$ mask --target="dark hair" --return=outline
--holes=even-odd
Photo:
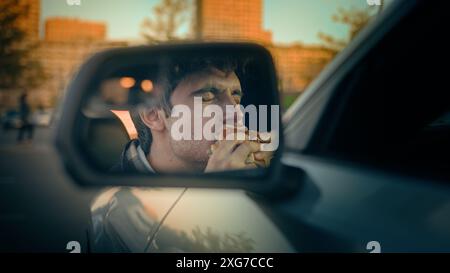
[[[150,104],[145,107],[158,108],[163,109],[166,115],[170,115],[170,113],[172,106],[170,99],[173,92],[180,82],[189,75],[215,68],[228,74],[235,71],[237,68],[237,62],[234,60],[226,58],[209,58],[205,59],[198,59],[194,61],[180,62],[170,64],[166,66],[167,68],[162,70],[155,84],[161,88],[161,92],[157,94],[156,101],[155,100]],[[138,108],[130,113],[138,133],[138,137],[141,147],[147,155],[150,151],[150,147],[152,139],[151,131],[143,122],[140,117]]]

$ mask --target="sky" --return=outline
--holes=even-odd
[[[368,8],[367,0],[263,0],[263,28],[273,32],[273,41],[277,43],[287,43],[300,42],[306,44],[319,44],[318,31],[342,38],[347,37],[348,29],[343,25],[333,22],[331,18],[339,7],[348,8],[352,7],[359,8]],[[142,39],[140,26],[143,20],[151,15],[152,7],[161,0],[80,0],[82,5],[69,5],[70,0],[41,0],[41,27],[46,18],[57,16],[72,17],[89,20],[106,22],[108,26],[107,38],[113,40],[137,40]]]

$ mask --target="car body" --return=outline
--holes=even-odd
[[[38,110],[34,112],[32,117],[33,123],[34,124],[37,126],[43,126],[45,127],[50,125],[52,118],[52,116],[53,110],[49,109],[41,109],[43,110]]]
[[[390,145],[394,143],[403,147],[397,138],[417,119],[413,111],[422,100],[424,106],[419,112],[425,115],[432,112],[433,106],[449,97],[438,90],[443,86],[443,72],[436,69],[433,75],[427,68],[434,64],[431,47],[425,43],[442,30],[445,4],[428,1],[397,1],[336,58],[284,116],[286,147],[281,160],[288,169],[282,179],[290,179],[299,184],[299,189],[281,198],[269,199],[239,190],[227,190],[183,188],[174,189],[160,188],[141,189],[131,195],[135,189],[113,189],[100,195],[92,207],[92,225],[90,233],[91,250],[95,252],[332,252],[450,252],[450,189],[446,170],[438,169],[439,164],[431,165],[419,160],[418,152],[409,150],[395,152]],[[377,115],[385,115],[389,131],[371,131],[378,129]],[[441,146],[444,150],[436,162],[448,162],[445,156],[448,145],[444,138]],[[414,65],[424,68],[422,80],[412,69]],[[386,106],[372,107],[369,102],[386,102]],[[411,96],[406,99],[402,86],[407,87]],[[379,93],[366,91],[376,87],[382,87]],[[446,136],[449,123],[444,123],[445,131],[438,134]],[[434,45],[438,51],[443,49],[442,45]],[[350,123],[343,122],[358,117]],[[393,91],[384,97],[386,91]],[[397,104],[399,111],[394,111]],[[428,133],[429,125],[424,130]]]

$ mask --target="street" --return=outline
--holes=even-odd
[[[16,143],[17,130],[0,131],[0,242],[1,240],[0,251],[65,251],[66,242],[74,240],[82,242],[86,241],[86,231],[89,221],[89,205],[96,192],[79,188],[65,173],[61,165],[61,161],[55,152],[51,142],[52,128],[36,128],[33,143],[21,144]],[[49,232],[55,236],[48,236]],[[48,238],[53,238],[49,242]]]

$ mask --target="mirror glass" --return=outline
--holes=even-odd
[[[164,174],[171,173],[207,173],[237,171],[259,175],[266,173],[275,158],[280,145],[280,111],[273,70],[267,60],[251,54],[223,54],[199,52],[178,54],[150,54],[106,61],[89,85],[90,93],[83,101],[77,126],[78,140],[87,159],[92,164],[103,171],[118,173]]]

